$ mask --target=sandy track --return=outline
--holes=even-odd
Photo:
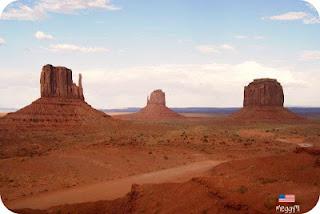
[[[313,144],[309,143],[304,143],[304,138],[294,138],[286,139],[278,138],[277,141],[284,143],[292,144],[296,145],[300,147],[313,147]]]
[[[45,209],[54,206],[65,204],[69,204],[103,200],[112,200],[123,196],[131,190],[132,184],[160,183],[169,182],[183,182],[195,177],[205,174],[209,170],[223,162],[221,161],[202,161],[182,166],[158,171],[115,180],[86,186],[46,193],[26,198],[13,201],[7,203],[7,206],[12,209],[30,208],[37,209]]]
[[[0,118],[6,115],[7,113],[0,112]]]

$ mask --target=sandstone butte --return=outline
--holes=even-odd
[[[66,124],[74,124],[81,125],[90,122],[98,123],[102,120],[106,120],[109,116],[93,108],[85,102],[82,85],[82,77],[80,73],[79,78],[78,86],[73,81],[72,76],[72,72],[70,69],[63,67],[55,67],[51,65],[45,65],[42,69],[40,80],[41,97],[27,106],[13,113],[9,113],[5,117],[1,118],[0,122],[4,122],[8,125],[47,126],[60,126]]]
[[[275,79],[263,78],[265,79],[256,79],[244,88],[244,97],[243,108],[239,111],[230,116],[232,119],[249,120],[247,121],[258,120],[276,120],[280,121],[287,120],[302,120],[302,118],[298,116],[284,107],[284,94],[283,89],[280,83]]]
[[[132,119],[153,120],[174,119],[179,119],[183,118],[183,116],[173,111],[169,108],[166,106],[166,102],[165,93],[160,89],[156,90],[154,90],[148,98],[147,96],[147,105],[138,112],[132,114],[124,115],[120,118]]]
[[[84,100],[83,90],[82,85],[82,76],[80,73],[79,76],[78,87],[74,82],[73,84],[72,76],[72,72],[70,69],[63,67],[55,67],[51,65],[45,65],[42,69],[40,80],[41,90],[41,97],[50,97],[71,98]]]

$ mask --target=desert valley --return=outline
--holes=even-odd
[[[167,107],[165,92],[160,89],[151,92],[145,107],[136,113],[109,115],[90,106],[85,100],[85,89],[82,85],[82,76],[80,75],[78,84],[73,83],[72,72],[69,68],[45,65],[42,70],[40,80],[41,97],[27,106],[15,112],[1,115],[0,122],[0,194],[6,206],[17,213],[224,213],[275,213],[279,194],[294,194],[302,212],[310,210],[317,202],[320,190],[320,120],[316,117],[305,118],[284,108],[284,93],[280,82],[274,79],[257,79],[244,88],[244,103],[242,109],[234,113],[221,116],[206,114],[179,114]],[[239,90],[243,90],[243,86],[239,85]]]

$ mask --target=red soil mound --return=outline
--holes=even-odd
[[[231,119],[237,120],[254,121],[276,121],[280,122],[285,121],[294,121],[298,120],[300,121],[304,120],[303,118],[299,116],[285,108],[281,107],[280,107],[259,106],[255,107],[245,107],[243,108],[239,111],[231,115]]]
[[[301,153],[303,152],[313,155],[319,155],[320,157],[320,147],[297,147],[295,152],[297,153]]]
[[[7,114],[6,116],[0,119],[0,123],[4,123],[7,125],[35,125],[39,126],[56,125],[56,126],[64,124],[76,124],[80,125],[89,122],[99,122],[99,121],[109,117],[108,115],[93,108],[85,102],[79,99],[52,98],[40,98],[31,104],[21,109],[16,112]]]
[[[168,107],[161,105],[152,104],[148,104],[148,105],[135,114],[131,115],[132,118],[141,119],[156,119],[154,120],[161,119],[173,119],[180,118],[184,117],[182,116],[168,108]]]

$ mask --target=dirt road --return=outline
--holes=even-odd
[[[86,186],[46,193],[9,202],[5,205],[12,209],[28,208],[39,209],[45,209],[57,205],[77,203],[104,200],[112,200],[123,196],[131,190],[132,184],[160,183],[169,182],[183,182],[195,177],[203,175],[211,169],[221,163],[223,161],[210,161],[208,160],[194,163],[182,166],[158,171],[149,173],[132,176],[129,177]]]

